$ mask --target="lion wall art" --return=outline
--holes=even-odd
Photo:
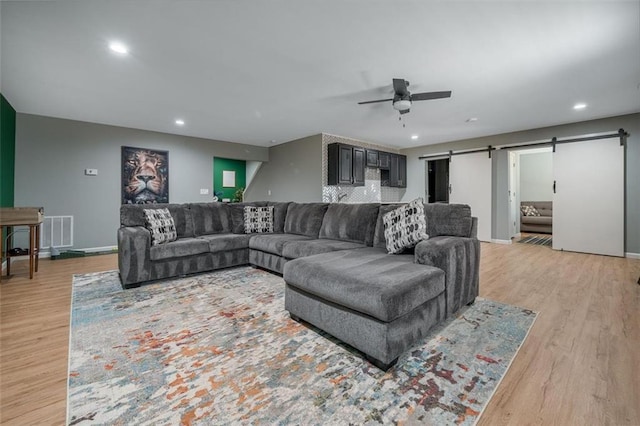
[[[162,151],[122,146],[122,204],[135,204],[168,203],[169,199],[168,194],[169,186],[168,163],[168,151]]]

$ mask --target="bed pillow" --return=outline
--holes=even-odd
[[[244,206],[244,221],[245,233],[274,233],[274,206],[257,207],[253,206]]]
[[[146,224],[146,228],[151,232],[151,241],[153,246],[177,240],[177,234],[175,224],[172,216],[167,208],[162,208],[160,209],[144,209]]]
[[[426,231],[426,220],[424,212],[423,198],[419,198],[407,204],[389,212],[383,216],[384,232],[386,243],[386,247],[389,254],[395,254],[400,253],[406,249],[414,247],[418,242],[428,239],[428,235]]]

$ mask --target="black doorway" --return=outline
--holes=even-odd
[[[428,181],[428,203],[449,203],[449,159],[445,158],[446,159],[432,160],[427,161]]]

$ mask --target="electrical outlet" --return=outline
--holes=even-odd
[[[98,169],[85,169],[85,175],[90,176],[97,176],[98,174]]]
[[[209,189],[207,188],[201,188],[200,191],[200,195],[208,195],[209,193]]]

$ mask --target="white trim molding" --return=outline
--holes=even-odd
[[[640,259],[640,253],[636,253],[626,252],[625,255],[626,258],[635,259]]]
[[[512,240],[511,239],[507,240],[497,239],[492,239],[491,241],[492,243],[508,245],[512,244]]]

